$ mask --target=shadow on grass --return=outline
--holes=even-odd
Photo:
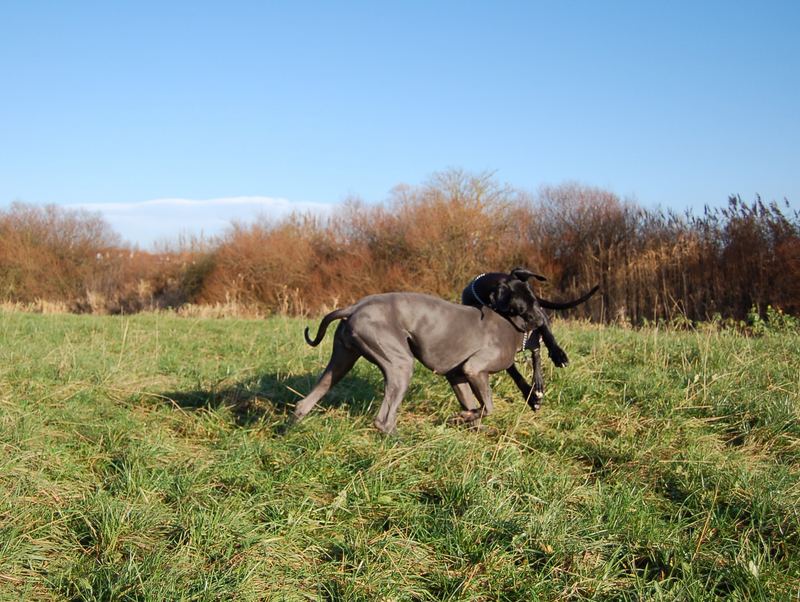
[[[289,419],[296,403],[312,390],[317,380],[318,374],[291,376],[275,374],[265,374],[232,384],[228,383],[214,384],[202,388],[164,392],[157,395],[166,402],[183,410],[214,409],[226,408],[232,412],[238,425],[245,426],[264,420],[269,417]],[[317,407],[346,407],[351,415],[363,415],[369,413],[382,394],[382,384],[351,373],[329,391]]]

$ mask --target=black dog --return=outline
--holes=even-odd
[[[565,367],[569,361],[566,353],[557,343],[549,325],[547,317],[542,309],[563,310],[574,307],[586,301],[599,289],[597,285],[581,297],[570,302],[555,302],[535,296],[527,281],[534,278],[540,281],[546,281],[545,277],[524,268],[514,268],[509,274],[501,273],[485,273],[475,278],[462,292],[462,304],[478,307],[487,307],[507,318],[511,319],[518,314],[520,307],[529,306],[533,297],[533,311],[537,313],[538,320],[542,325],[530,332],[524,343],[524,348],[532,351],[533,389],[525,380],[514,364],[506,370],[513,380],[530,407],[535,411],[539,409],[544,392],[544,387],[541,363],[540,340],[544,341],[551,359],[557,367]]]

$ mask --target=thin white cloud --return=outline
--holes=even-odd
[[[155,242],[175,240],[183,234],[213,236],[221,233],[232,221],[247,222],[261,217],[280,219],[288,216],[294,212],[328,216],[336,205],[325,203],[292,201],[284,198],[257,196],[238,196],[207,199],[164,198],[135,202],[79,203],[68,206],[100,213],[126,241],[148,248]]]

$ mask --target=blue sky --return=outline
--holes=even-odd
[[[730,193],[800,204],[800,2],[576,2],[52,2],[19,0],[0,3],[0,208],[14,202],[83,206],[101,211],[125,238],[143,245],[184,232],[217,233],[231,218],[248,219],[257,213],[281,215],[295,207],[317,211],[355,195],[370,203],[385,200],[394,185],[423,183],[432,173],[453,167],[476,172],[493,171],[500,181],[534,192],[542,185],[573,181],[606,188],[645,205],[681,209],[723,204]]]

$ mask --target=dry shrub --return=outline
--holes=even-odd
[[[300,300],[299,291],[306,286],[313,253],[311,241],[317,228],[312,219],[294,216],[289,220],[276,224],[261,221],[251,225],[235,224],[222,239],[214,254],[212,263],[199,291],[198,300],[202,303],[216,304],[233,302],[273,310],[279,309],[296,314],[302,309],[295,302]]]
[[[95,313],[134,313],[145,310],[175,309],[194,300],[211,266],[212,256],[210,252],[195,249],[153,253],[130,249],[111,248],[96,254],[96,268],[87,284],[86,293],[79,303],[79,310]]]
[[[7,302],[18,303],[34,308],[47,303],[66,307],[75,312],[110,313],[130,313],[144,310],[179,306],[191,300],[204,276],[211,255],[191,249],[176,252],[148,253],[123,247],[118,236],[99,215],[52,206],[40,207],[16,203],[6,211],[0,212],[0,298]]]
[[[636,226],[639,208],[630,202],[623,201],[613,193],[597,188],[568,183],[555,187],[543,187],[531,209],[536,218],[533,222],[529,237],[538,244],[541,253],[549,259],[550,275],[553,288],[570,297],[578,296],[593,284],[601,284],[600,301],[585,306],[576,311],[599,320],[614,320],[620,313],[627,314],[627,304],[619,282],[620,271],[629,261],[636,236]]]
[[[704,320],[718,314],[725,318],[744,319],[754,305],[765,312],[768,304],[790,312],[798,310],[798,278],[800,274],[800,221],[797,214],[788,218],[776,204],[764,205],[760,199],[749,205],[737,197],[731,197],[727,208],[716,210],[706,209],[702,217],[645,210],[606,191],[574,184],[568,184],[553,188],[544,188],[534,204],[537,220],[531,238],[538,237],[543,254],[553,261],[557,288],[575,296],[587,283],[601,284],[601,303],[593,303],[576,310],[595,319],[611,321],[624,314],[633,324],[648,320]]]
[[[435,176],[426,184],[418,188],[405,186],[396,188],[393,193],[390,208],[374,226],[377,235],[372,255],[388,268],[397,263],[404,268],[399,284],[405,289],[426,291],[446,297],[455,297],[469,280],[482,271],[509,269],[508,261],[519,241],[513,222],[513,207],[518,198],[512,189],[498,185],[490,175],[471,176],[460,171],[450,171]]]
[[[151,253],[125,248],[100,218],[88,213],[15,205],[0,214],[0,300],[14,304],[65,304],[75,311],[114,313],[181,307],[191,315],[265,315],[271,313],[314,314],[350,303],[370,293],[397,290],[423,291],[454,300],[473,276],[486,271],[505,271],[522,264],[549,277],[540,292],[550,298],[576,297],[597,282],[602,294],[572,313],[598,320],[640,324],[646,320],[702,320],[716,315],[743,320],[754,305],[764,312],[769,305],[789,313],[800,313],[800,216],[785,214],[776,204],[746,203],[733,196],[725,210],[706,210],[702,216],[646,210],[607,191],[573,183],[543,188],[535,198],[499,182],[491,175],[448,170],[417,186],[397,185],[384,205],[366,205],[353,198],[327,219],[299,215],[273,222],[263,219],[252,224],[235,224],[217,241],[192,241]]]
[[[85,295],[87,284],[95,276],[97,255],[102,249],[119,245],[119,238],[99,216],[83,211],[68,210],[53,206],[39,207],[15,203],[6,211],[0,213],[0,295],[5,300],[29,303],[38,300],[72,303]]]
[[[339,239],[349,250],[349,256],[355,261],[360,280],[371,284],[371,291],[407,290],[428,292],[449,298],[456,298],[465,284],[481,271],[506,270],[517,264],[530,264],[536,260],[525,252],[530,246],[524,236],[525,224],[529,216],[521,209],[524,197],[520,192],[496,183],[491,174],[469,175],[457,169],[436,176],[420,187],[402,185],[394,189],[387,205],[367,208],[357,203],[348,205],[338,219],[336,227],[342,234]]]
[[[776,299],[780,299],[774,305],[782,308],[785,312],[795,316],[800,315],[800,237],[786,237],[776,243],[774,260],[769,281],[772,295]]]
[[[247,226],[235,224],[222,239],[214,255],[213,266],[198,298],[204,303],[224,303],[230,300],[272,311],[296,313],[316,312],[349,303],[367,294],[395,290],[423,291],[456,300],[464,285],[480,271],[506,270],[516,264],[529,264],[522,250],[530,247],[517,220],[522,215],[520,193],[497,184],[489,174],[475,176],[456,170],[437,175],[421,187],[399,186],[394,189],[387,205],[367,206],[357,200],[347,201],[336,215],[324,221],[307,216],[294,216],[277,224],[263,221]]]

